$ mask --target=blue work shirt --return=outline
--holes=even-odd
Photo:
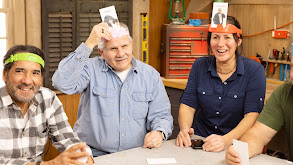
[[[171,135],[173,127],[173,119],[171,115],[171,106],[163,83],[159,74],[154,68],[137,60],[132,59],[132,66],[126,78],[124,84],[102,57],[88,58],[92,51],[83,42],[77,49],[59,63],[58,69],[54,74],[52,80],[55,88],[67,94],[81,93],[77,120],[74,126],[74,131],[77,132],[80,139],[88,144],[92,149],[94,157],[136,147],[141,147],[144,143],[145,136],[149,131],[158,130],[163,132],[167,138]]]
[[[212,134],[222,135],[226,134],[236,127],[243,118],[245,114],[252,112],[256,112],[260,113],[264,104],[266,85],[266,79],[263,66],[257,62],[245,57],[239,56],[237,60],[237,64],[236,71],[223,83],[216,71],[216,60],[214,56],[210,57],[203,57],[196,60],[195,61],[191,69],[187,85],[180,102],[193,108],[198,111],[198,115],[193,123],[193,127],[195,131],[195,134],[206,137]]]

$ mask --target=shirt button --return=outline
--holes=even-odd
[[[219,112],[216,112],[217,115],[219,115]]]
[[[224,82],[224,85],[227,85],[227,82]]]
[[[217,126],[215,126],[215,129],[217,129]]]
[[[85,48],[84,51],[85,52],[86,52]]]
[[[102,93],[103,96],[105,96],[105,93]]]
[[[123,102],[122,106],[126,105],[124,104]]]
[[[25,152],[25,155],[27,155],[27,152]]]
[[[124,88],[122,88],[122,91],[124,91]]]
[[[125,121],[124,117],[123,119],[122,117],[122,121]]]
[[[124,134],[122,134],[122,137],[124,137]]]
[[[219,97],[219,100],[221,100],[221,97]]]
[[[260,102],[261,101],[264,99],[260,98]]]
[[[234,95],[234,98],[237,98],[237,95]]]
[[[202,93],[205,95],[205,92]]]

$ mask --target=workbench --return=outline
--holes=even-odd
[[[132,149],[122,151],[94,158],[95,164],[98,165],[114,165],[112,164],[119,165],[148,165],[146,158],[175,158],[176,162],[176,165],[226,165],[225,156],[225,151],[219,152],[206,152],[201,149],[193,149],[190,147],[187,148],[183,147],[181,148],[175,145],[175,139],[169,140],[163,143],[161,147],[153,149],[143,148],[144,147],[139,147]],[[257,156],[250,159],[249,162],[250,165],[289,165],[293,163],[282,159],[275,158],[267,155],[262,154]],[[196,139],[201,137],[194,135],[192,138]]]

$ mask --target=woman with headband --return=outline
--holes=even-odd
[[[203,150],[211,152],[218,152],[223,150],[232,143],[232,139],[239,139],[255,122],[263,107],[265,95],[266,81],[264,70],[261,64],[248,58],[241,56],[242,40],[242,31],[239,22],[233,17],[227,16],[227,24],[225,28],[220,24],[215,29],[210,26],[207,38],[208,48],[208,53],[209,57],[203,57],[196,60],[193,65],[191,70],[186,88],[181,98],[178,119],[180,127],[180,131],[176,140],[176,145],[181,147],[183,146],[187,147],[191,145],[190,137],[194,134],[205,137],[204,141]],[[198,111],[196,116],[194,113]]]

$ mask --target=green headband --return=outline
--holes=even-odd
[[[19,54],[12,55],[5,61],[5,65],[9,63],[11,63],[15,61],[26,61],[35,62],[41,64],[44,69],[44,61],[40,56],[33,53],[17,53]]]

